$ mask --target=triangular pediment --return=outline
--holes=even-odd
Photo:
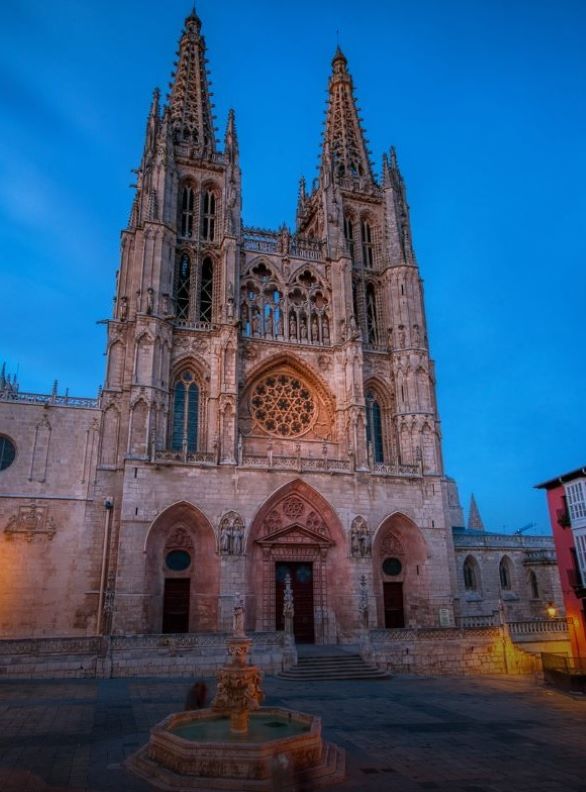
[[[319,533],[300,524],[296,523],[273,531],[263,537],[256,540],[259,545],[289,544],[320,546],[320,548],[327,548],[332,547],[334,543],[327,537]]]

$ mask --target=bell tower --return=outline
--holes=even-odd
[[[234,286],[237,276],[237,245],[240,232],[241,181],[234,111],[229,112],[223,153],[217,147],[205,46],[200,20],[194,11],[185,21],[166,105],[161,109],[159,91],[155,89],[148,117],[143,155],[136,176],[136,191],[127,228],[122,232],[122,253],[112,320],[108,322],[108,361],[104,395],[104,440],[101,462],[119,468],[125,458],[148,460],[168,452],[184,459],[196,454],[219,463],[235,463],[236,334],[234,310]]]

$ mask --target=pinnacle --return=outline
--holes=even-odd
[[[469,530],[484,530],[484,526],[476,501],[474,494],[471,495],[468,522],[468,526],[467,526]]]

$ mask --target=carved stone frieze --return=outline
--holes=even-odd
[[[36,535],[45,535],[49,540],[53,539],[56,532],[56,526],[53,518],[49,515],[47,506],[41,506],[34,503],[20,506],[17,513],[9,518],[4,530],[7,539],[12,539],[16,535],[21,534],[30,542]]]

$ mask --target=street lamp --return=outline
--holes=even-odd
[[[549,602],[547,606],[546,610],[548,617],[552,619],[556,617],[557,613],[557,610],[553,602]]]

